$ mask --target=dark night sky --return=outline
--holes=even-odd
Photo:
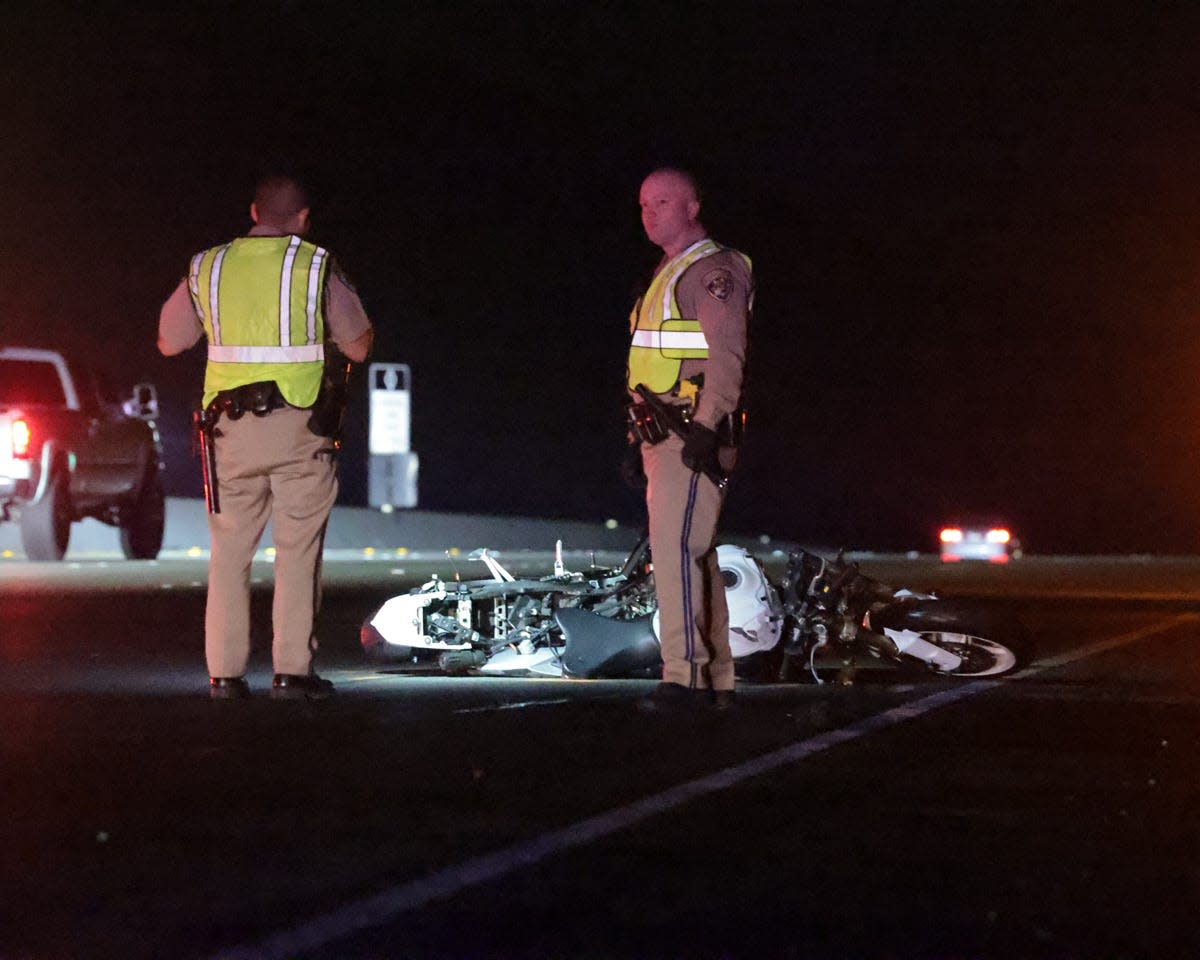
[[[640,177],[663,161],[693,166],[707,188],[705,215],[714,236],[751,254],[759,283],[750,384],[751,438],[725,513],[727,528],[851,547],[930,549],[937,523],[962,510],[1008,517],[1033,551],[1200,551],[1200,343],[1194,331],[1200,294],[1200,86],[1196,85],[1200,18],[1190,4],[766,3],[397,4],[389,14],[279,2],[191,6],[171,15],[133,15],[94,4],[10,5],[0,51],[4,96],[0,112],[0,339],[81,348],[160,384],[167,410],[171,492],[199,493],[181,433],[202,372],[200,354],[166,362],[153,349],[157,311],[196,250],[241,232],[255,173],[281,161],[304,167],[317,181],[316,239],[340,254],[378,328],[376,359],[411,363],[422,507],[639,522],[640,502],[618,480],[626,320],[634,289],[656,258],[636,219]],[[365,426],[360,418],[342,476],[345,502],[364,502]]]

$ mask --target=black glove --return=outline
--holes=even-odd
[[[643,465],[640,442],[632,441],[627,446],[621,463],[620,470],[622,481],[630,488],[636,491],[640,491],[644,489],[647,483]]]
[[[718,452],[718,437],[715,431],[698,423],[692,422],[681,452],[681,458],[684,464],[694,472],[719,471]]]

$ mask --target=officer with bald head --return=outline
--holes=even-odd
[[[631,338],[626,381],[636,408],[633,416],[644,474],[651,550],[659,607],[663,681],[638,706],[649,713],[687,709],[728,709],[733,703],[735,681],[724,587],[716,556],[716,531],[725,489],[713,477],[732,471],[741,420],[741,398],[753,288],[750,258],[711,239],[701,219],[701,198],[694,176],[678,168],[661,168],[644,178],[639,195],[642,222],[647,238],[663,252],[653,278],[630,316]],[[637,389],[641,385],[686,422],[686,439],[653,423]]]
[[[360,301],[327,250],[304,239],[310,228],[310,199],[302,184],[291,176],[270,176],[259,182],[249,211],[253,225],[247,235],[195,254],[186,276],[160,310],[158,347],[165,356],[178,354],[206,338],[207,358],[201,407],[217,422],[212,430],[220,511],[208,515],[211,549],[205,624],[205,643],[210,697],[220,700],[250,697],[246,674],[250,652],[250,567],[268,520],[275,546],[271,696],[278,699],[326,699],[334,686],[313,671],[314,619],[319,607],[321,555],[327,521],[337,493],[335,457],[340,410],[327,415],[333,383],[326,373],[326,359],[366,360],[374,333]]]

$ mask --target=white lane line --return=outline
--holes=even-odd
[[[1149,626],[1071,650],[1050,658],[1036,660],[1032,665],[1014,675],[1016,677],[1032,675],[1115,649],[1160,633],[1167,632],[1179,626],[1200,620],[1200,613],[1184,613]]]
[[[551,856],[609,836],[682,805],[698,797],[723,791],[747,780],[800,761],[847,742],[886,729],[996,688],[1007,681],[980,680],[933,694],[744,762],[495,852],[475,857],[326,913],[296,928],[279,932],[254,945],[236,947],[213,954],[212,960],[287,960],[300,952],[316,949],[396,919],[400,915],[535,864]],[[1032,665],[1019,675],[1033,674],[1113,649],[1200,619],[1200,614],[1184,614],[1156,624],[1083,647]]]
[[[451,711],[455,714],[463,714],[497,712],[506,710],[523,709],[531,707],[538,707],[571,703],[571,699],[565,698],[548,700],[536,700],[499,704],[495,704],[479,707],[464,708]]]
[[[378,673],[374,672],[359,674],[336,674],[331,671],[327,676],[336,677],[338,683],[365,683],[382,682],[396,679],[396,674]]]
[[[995,682],[981,681],[943,691],[864,719],[846,727],[824,733],[738,765],[730,767],[623,806],[511,846],[432,873],[324,914],[296,928],[274,934],[256,945],[236,947],[213,955],[214,960],[285,960],[307,950],[313,950],[390,921],[402,914],[532,865],[552,855],[602,839],[704,795],[720,792],[751,778],[798,761],[854,739],[887,728],[993,688]]]

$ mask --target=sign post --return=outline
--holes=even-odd
[[[411,374],[408,364],[386,363],[371,363],[369,367],[369,430],[368,501],[370,505],[386,511],[396,507],[411,508],[417,505],[418,457],[410,448],[411,410]]]

